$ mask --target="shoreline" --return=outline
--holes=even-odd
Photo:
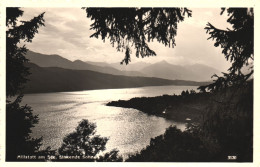
[[[178,122],[184,122],[191,121],[189,122],[200,123],[203,118],[203,114],[205,113],[207,105],[209,101],[210,93],[188,93],[190,94],[174,95],[165,95],[153,97],[136,97],[129,100],[124,100],[112,101],[106,104],[108,106],[120,107],[127,108],[131,108],[136,109],[149,115],[153,115],[161,117]]]

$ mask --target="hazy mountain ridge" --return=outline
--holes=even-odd
[[[29,76],[29,80],[25,86],[24,93],[35,93],[58,92],[75,91],[86,90],[101,89],[124,88],[128,88],[150,86],[154,86],[177,85],[198,86],[208,84],[208,83],[190,81],[172,80],[168,80],[159,78],[123,76],[107,74],[86,70],[75,70],[67,69],[56,67],[40,67],[29,62],[26,66],[30,67],[30,72],[33,73]]]
[[[147,67],[148,66],[152,65],[151,63],[141,62],[131,63],[131,61],[128,65],[124,64],[122,65],[119,63],[111,63],[110,65],[115,68],[120,70],[127,71],[141,71],[142,73],[143,68]]]
[[[211,76],[215,74],[220,74],[220,71],[214,68],[204,65],[200,64],[186,65],[177,65],[171,64],[165,61],[160,62],[152,64],[143,62],[131,63],[127,65],[118,63],[94,62],[88,61],[84,62],[80,60],[73,61],[73,62],[58,55],[47,55],[29,51],[26,56],[31,62],[36,64],[42,67],[59,67],[68,69],[81,70],[89,70],[109,74],[115,75],[136,76],[153,77],[166,79],[173,80],[179,80],[202,81],[208,81],[212,80]]]
[[[171,64],[165,61],[161,61],[161,62],[156,63],[144,68],[142,71],[144,73],[148,75],[146,76],[156,77],[160,77],[161,78],[173,80],[178,79],[183,80],[202,81],[209,81],[211,80],[211,76],[215,74],[220,74],[220,71],[211,67],[204,65],[200,64],[186,65],[184,66]]]
[[[145,75],[141,73],[136,71],[121,71],[109,66],[104,66],[104,67],[91,64],[84,62],[80,60],[71,61],[58,55],[49,55],[38,53],[32,51],[28,51],[26,55],[26,59],[27,57],[30,61],[30,62],[35,64],[41,67],[57,67],[69,69],[80,70],[88,70],[115,75],[137,76],[143,76]]]
[[[211,77],[212,75],[221,73],[220,71],[216,69],[203,64],[183,65],[176,65],[169,63],[168,62],[164,60],[153,64],[143,62],[131,63],[127,65],[118,63],[93,62],[89,62],[89,60],[87,63],[96,65],[104,67],[112,67],[121,71],[140,71],[143,75],[144,76],[151,77],[155,77],[167,79],[171,79],[169,80],[176,79],[188,80],[199,81],[208,81],[212,80]]]

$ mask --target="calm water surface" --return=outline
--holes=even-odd
[[[134,109],[129,109],[117,107],[105,106],[106,103],[114,100],[127,100],[134,97],[151,97],[166,94],[180,94],[182,90],[192,89],[196,90],[197,87],[189,86],[155,86],[151,87],[134,88],[122,89],[116,89],[94,90],[71,92],[28,94],[23,97],[23,104],[27,104],[31,106],[34,114],[38,114],[40,120],[38,124],[34,127],[32,136],[37,137],[43,136],[43,148],[50,146],[54,149],[60,148],[63,138],[69,133],[71,133],[82,119],[87,119],[97,125],[97,133],[103,137],[109,137],[109,140],[107,144],[107,151],[117,147],[121,154],[125,156],[130,153],[133,153],[140,150],[149,144],[151,138],[155,137],[164,133],[167,127],[174,125],[181,129],[185,129],[185,124],[171,121],[160,117],[150,116],[144,113]]]

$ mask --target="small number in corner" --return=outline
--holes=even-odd
[[[228,160],[236,160],[237,158],[237,156],[228,156]]]

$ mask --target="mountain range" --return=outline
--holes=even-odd
[[[121,71],[112,67],[108,66],[110,65],[105,66],[95,65],[93,62],[93,64],[81,61],[82,60],[71,61],[58,55],[52,54],[54,55],[49,55],[38,53],[32,51],[28,51],[26,55],[26,59],[27,57],[30,61],[30,62],[35,64],[41,67],[59,67],[67,69],[82,70],[89,70],[104,73],[116,75],[135,76],[143,76],[145,75],[141,73],[136,71]]]
[[[211,76],[214,74],[220,74],[220,71],[214,68],[204,65],[200,64],[186,65],[177,65],[171,64],[165,61],[160,62],[152,64],[143,62],[131,63],[127,65],[120,65],[120,63],[93,62],[89,61],[84,62],[80,60],[71,61],[62,57],[58,55],[49,55],[28,51],[26,55],[30,62],[35,64],[41,67],[58,67],[67,69],[80,70],[89,70],[97,72],[115,75],[132,76],[154,77],[159,78],[171,80],[179,80],[202,81],[211,81]]]
[[[160,76],[160,78],[169,79],[173,80],[176,79],[183,80],[202,81],[210,81],[213,74],[220,74],[220,71],[208,66],[200,64],[187,65],[183,66],[179,65],[174,65],[169,63],[165,61],[161,61],[161,62],[156,63],[146,67],[142,69],[142,73],[146,74],[148,76],[153,77]]]
[[[29,76],[29,80],[26,85],[23,93],[39,93],[54,92],[75,91],[86,90],[101,89],[124,88],[128,88],[148,86],[158,86],[173,85],[177,85],[198,86],[208,84],[204,82],[184,81],[180,80],[170,80],[158,78],[148,77],[121,76],[108,74],[87,70],[78,70],[66,69],[58,67],[39,67],[38,65],[31,63],[27,63],[26,66],[30,68],[31,75]]]

